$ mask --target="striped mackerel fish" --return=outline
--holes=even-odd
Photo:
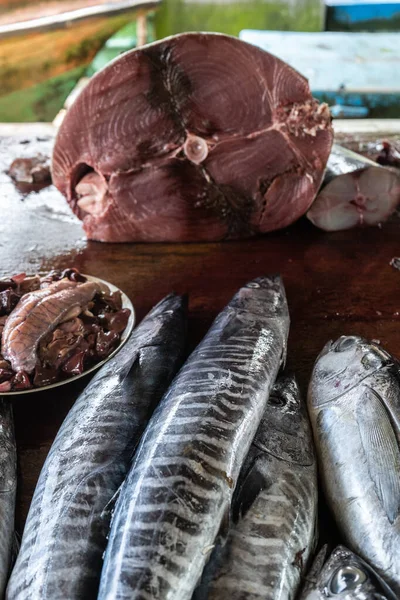
[[[117,501],[104,563],[99,594],[99,599],[166,600],[190,600],[221,528],[228,526],[229,510],[238,475],[262,417],[271,388],[285,359],[289,320],[285,291],[280,276],[258,278],[242,287],[216,319],[208,333],[186,362],[154,414],[143,437],[134,462]]]
[[[7,589],[7,600],[87,600],[96,599],[111,512],[107,507],[123,480],[131,464],[132,455],[151,414],[182,362],[185,345],[186,321],[186,299],[170,294],[151,311],[134,331],[119,353],[101,368],[80,396],[62,424],[43,467],[33,498],[23,536],[20,552]]]
[[[317,473],[310,425],[305,404],[301,399],[297,382],[293,376],[284,375],[279,378],[271,393],[259,428],[241,472],[233,504],[234,522],[231,527],[226,542],[216,547],[203,575],[202,582],[195,594],[195,600],[288,600],[294,598],[298,589],[303,569],[314,547],[317,512]]]
[[[4,398],[0,398],[0,598],[4,598],[5,591],[11,565],[14,541],[14,524],[15,506],[17,482],[17,456],[14,429],[12,407],[11,402]]]

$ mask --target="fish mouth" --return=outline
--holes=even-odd
[[[333,340],[329,340],[324,346],[322,350],[320,352],[317,357],[316,362],[322,357],[329,353],[333,348],[333,344],[334,344]]]
[[[395,357],[394,357],[380,346],[379,344],[374,342],[370,342],[370,345],[382,359],[384,362],[384,366],[385,366],[391,363],[398,363],[398,362]]]

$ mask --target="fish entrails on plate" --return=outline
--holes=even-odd
[[[0,332],[1,336],[0,359],[0,393],[19,393],[36,388],[57,384],[75,375],[80,375],[112,354],[125,339],[133,324],[132,310],[123,304],[130,301],[116,287],[113,292],[103,280],[83,275],[76,269],[70,268],[63,271],[53,271],[43,276],[28,276],[24,273],[0,281]]]

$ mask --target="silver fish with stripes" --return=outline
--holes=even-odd
[[[133,452],[154,409],[183,361],[186,332],[186,299],[175,295],[170,295],[162,300],[142,321],[119,352],[101,368],[80,396],[67,416],[58,433],[41,472],[28,515],[18,558],[7,589],[7,600],[88,600],[96,598],[111,515],[107,507],[123,480],[130,466]]]
[[[227,520],[233,492],[241,468],[259,424],[272,386],[285,359],[289,320],[285,291],[280,276],[258,278],[241,288],[224,310],[218,315],[207,335],[188,359],[160,404],[149,424],[116,506],[104,563],[99,594],[99,599],[189,600],[199,580],[221,527]]]
[[[328,557],[328,545],[324,545],[318,554],[309,572],[305,578],[305,584],[298,600],[396,600],[396,596],[366,562],[345,547],[341,546],[336,547]]]
[[[343,537],[350,548],[371,565],[400,598],[400,385],[399,366],[396,360],[378,345],[356,336],[342,336],[335,342],[328,342],[316,361],[310,383],[308,397],[309,411],[321,473],[327,499]]]
[[[7,581],[9,576],[12,559],[14,542],[14,526],[15,508],[17,484],[17,457],[12,408],[11,402],[3,397],[0,400],[0,598],[4,597]]]
[[[204,572],[202,581],[194,596],[196,600],[290,600],[294,598],[299,587],[304,568],[315,545],[317,512],[317,473],[309,418],[295,378],[290,375],[282,375],[277,381],[271,393],[259,428],[241,472],[233,504],[233,521],[226,542],[222,541],[216,548]]]

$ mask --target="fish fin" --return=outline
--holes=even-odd
[[[9,569],[9,575],[10,575],[18,556],[20,550],[21,542],[21,536],[15,531],[14,530],[12,541],[11,551],[11,555]]]
[[[280,361],[280,373],[284,370],[286,366],[287,356],[287,344],[285,341],[283,344],[281,356]]]
[[[317,578],[322,569],[322,568],[326,561],[328,553],[328,545],[324,544],[321,549],[318,553],[313,562],[308,574],[307,579]]]
[[[140,368],[140,350],[141,349],[137,350],[128,370],[127,371],[124,376],[124,379],[128,378],[133,378],[138,368]]]
[[[239,483],[237,493],[233,505],[233,516],[235,522],[245,516],[262,490],[270,487],[271,483],[267,479],[264,473],[259,469],[257,456],[251,464],[246,472],[241,478]]]
[[[112,516],[116,503],[120,495],[125,482],[123,482],[119,487],[111,498],[104,507],[100,515],[101,519],[103,519],[107,516],[110,515]]]
[[[219,530],[216,539],[215,544],[218,545],[224,546],[227,539],[232,520],[231,515],[231,509],[229,505],[225,511],[223,515]]]
[[[16,531],[14,531],[13,536],[13,546],[17,553],[18,552],[19,552],[21,544],[21,535]]]
[[[314,588],[318,580],[318,578],[326,561],[328,553],[328,546],[326,543],[320,550],[312,563],[310,568],[306,575],[301,576],[303,581],[299,598],[301,599],[306,597]]]
[[[376,493],[390,522],[393,523],[400,514],[400,451],[394,430],[383,400],[375,390],[366,386],[362,404],[357,410],[357,420],[369,472],[375,488]]]

